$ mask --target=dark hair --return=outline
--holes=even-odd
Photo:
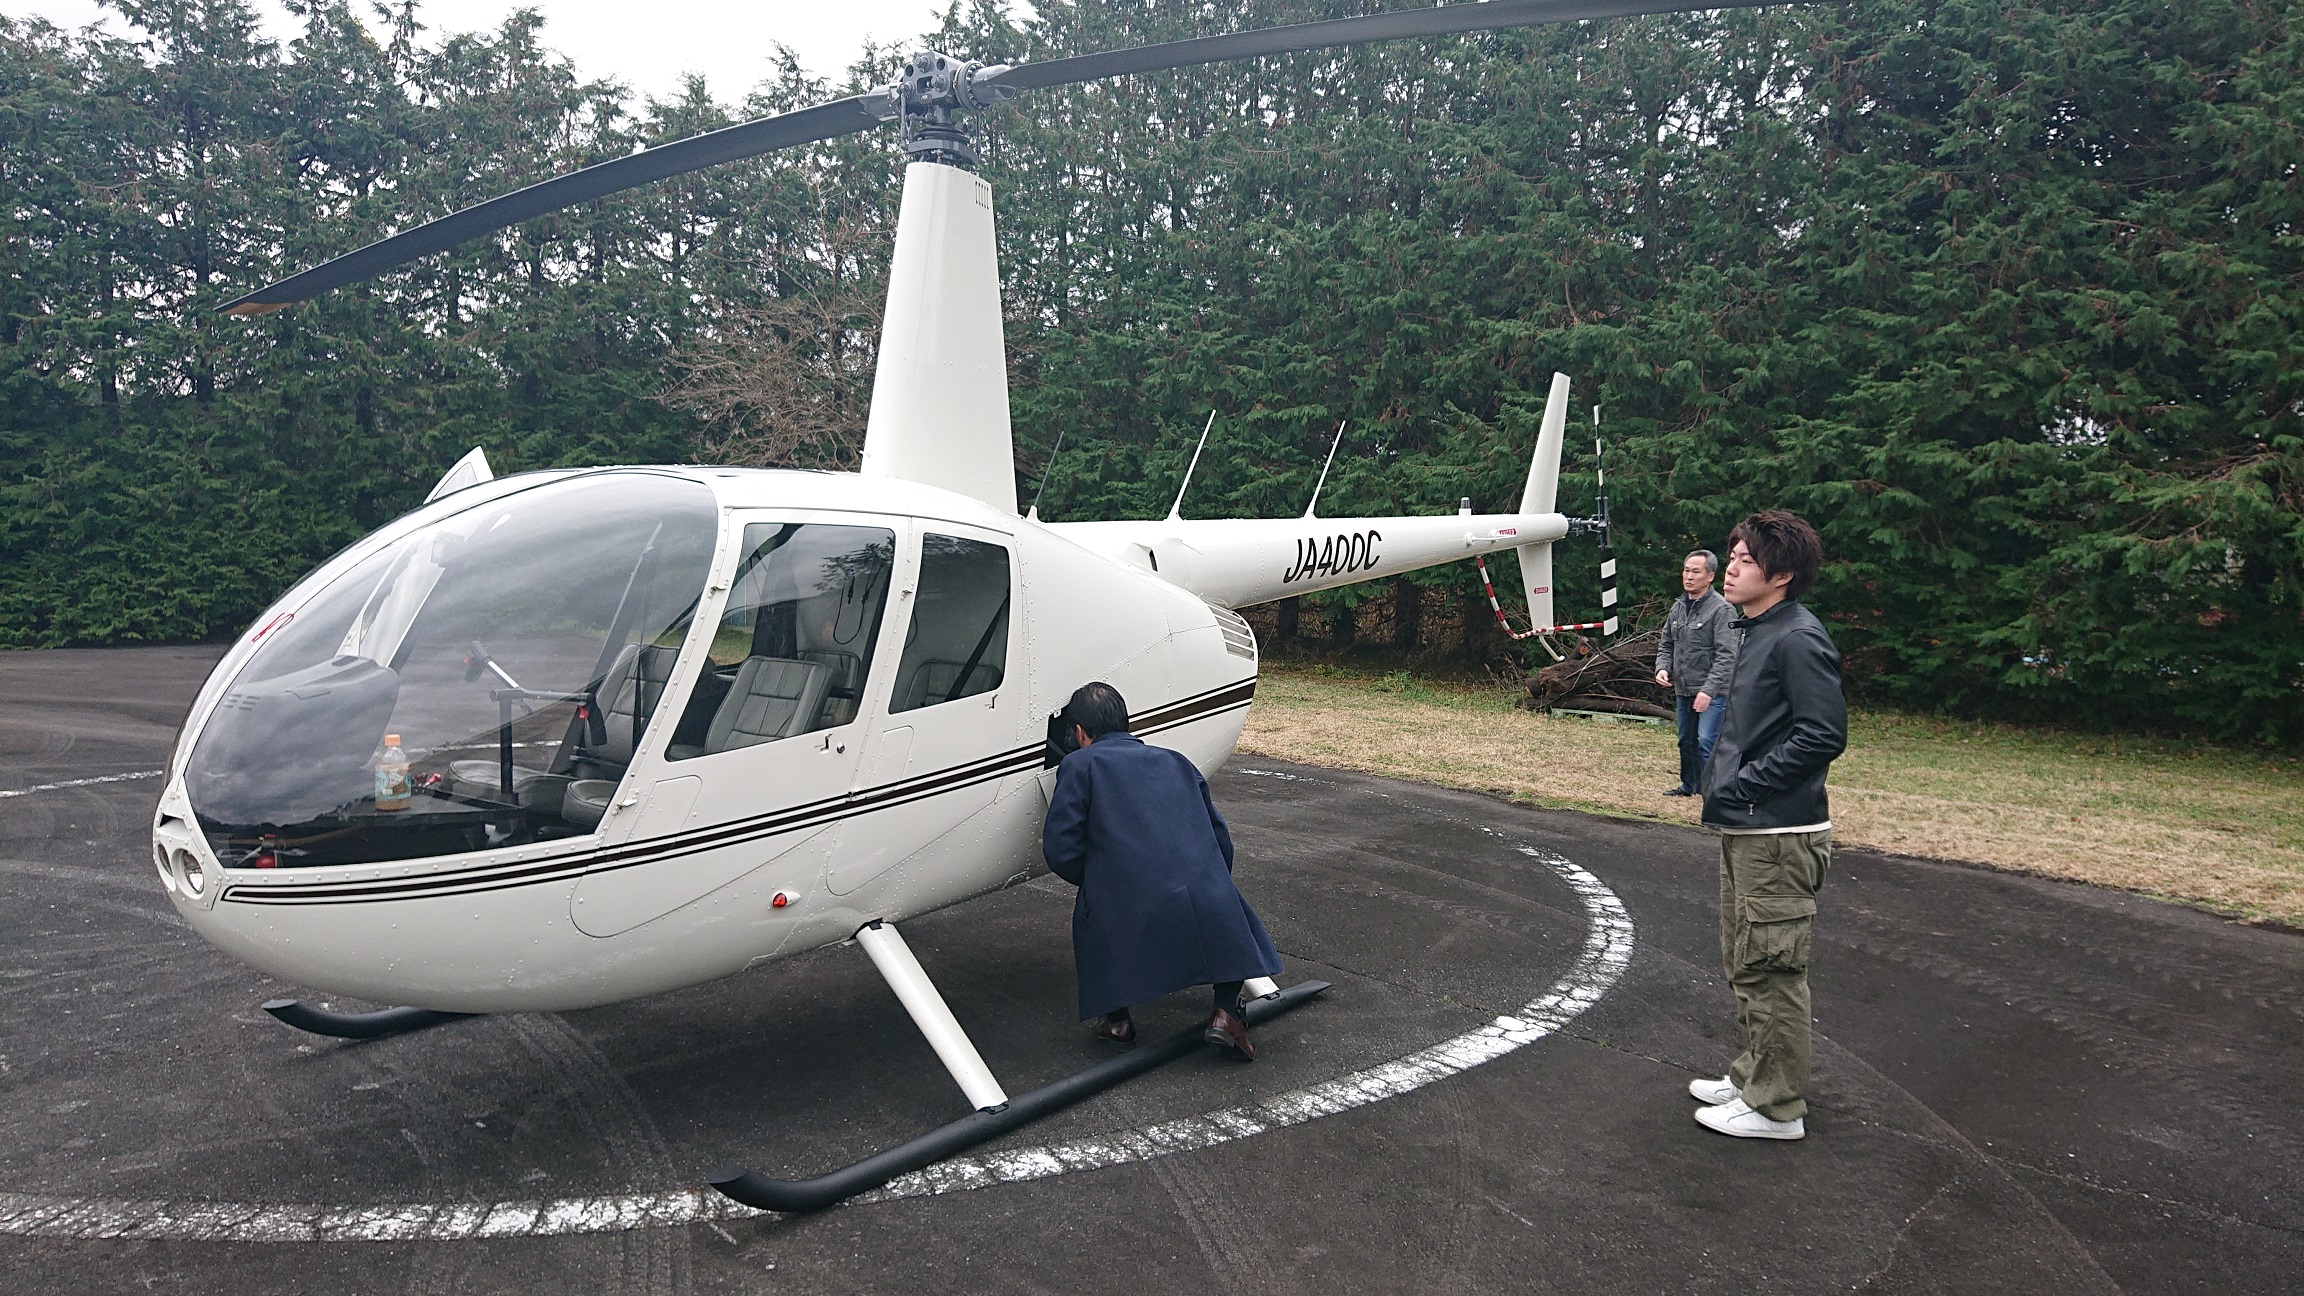
[[[1718,555],[1709,549],[1698,549],[1689,553],[1683,558],[1703,558],[1709,574],[1715,575],[1719,573],[1721,564]]]
[[[1065,723],[1078,726],[1086,731],[1091,739],[1101,738],[1110,733],[1129,731],[1129,713],[1126,703],[1118,691],[1110,684],[1099,681],[1082,686],[1072,694],[1062,713]]]
[[[1731,531],[1729,548],[1742,542],[1751,558],[1769,579],[1789,572],[1791,579],[1785,588],[1785,597],[1797,600],[1812,588],[1822,561],[1821,542],[1813,526],[1786,510],[1772,509],[1749,515]]]

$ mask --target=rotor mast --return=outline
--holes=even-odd
[[[1011,515],[1017,511],[1002,312],[990,185],[972,171],[979,157],[965,117],[1014,93],[989,81],[1007,68],[962,62],[928,51],[916,57],[886,94],[884,114],[900,120],[907,163],[861,469],[864,474],[917,482],[971,496]]]

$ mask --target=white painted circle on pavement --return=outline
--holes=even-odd
[[[1338,1114],[1405,1094],[1509,1054],[1557,1031],[1608,993],[1630,965],[1634,928],[1621,901],[1598,877],[1556,853],[1516,843],[1517,851],[1545,866],[1577,895],[1585,907],[1589,928],[1575,963],[1545,992],[1517,1010],[1438,1044],[1344,1076],[1239,1106],[1085,1138],[947,1159],[853,1199],[850,1204],[943,1194],[1116,1166],[1209,1147]],[[386,1242],[553,1236],[675,1226],[763,1214],[706,1188],[497,1203],[336,1205],[125,1200],[0,1193],[0,1235],[92,1240],[113,1239],[219,1242]],[[1243,774],[1310,782],[1323,781],[1258,769]]]

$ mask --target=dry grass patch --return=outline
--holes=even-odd
[[[2291,758],[2157,740],[2072,735],[1860,712],[1852,717],[1850,751],[1835,765],[1830,784],[1836,841],[1897,853],[1952,859],[2144,892],[2243,916],[2304,926],[2304,762]],[[1240,748],[1260,755],[1502,794],[1525,803],[1695,824],[1694,801],[1660,796],[1677,778],[1677,746],[1670,728],[1536,715],[1514,709],[1506,690],[1266,664]]]

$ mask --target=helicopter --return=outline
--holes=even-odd
[[[1055,714],[1078,685],[1103,679],[1132,701],[1131,729],[1212,773],[1233,751],[1256,691],[1258,643],[1238,608],[1512,549],[1535,627],[1552,628],[1551,545],[1606,526],[1556,509],[1570,379],[1555,373],[1517,511],[1351,519],[1300,518],[1184,520],[1178,500],[1163,520],[1047,523],[1017,507],[991,186],[977,174],[969,120],[1021,91],[1170,68],[1348,44],[1680,9],[1678,4],[1495,0],[1266,29],[1012,66],[920,53],[894,85],[608,160],[418,226],[237,299],[229,314],[265,314],[548,211],[715,164],[896,123],[907,160],[861,468],[853,473],[685,466],[545,470],[497,478],[478,449],[451,468],[423,504],[321,564],[264,611],[218,663],[186,717],[153,818],[153,864],[173,906],[217,948],[279,979],[394,1008],[347,1014],[289,999],[264,1005],[285,1024],[324,1035],[370,1039],[474,1014],[581,1009],[684,988],[833,944],[862,946],[964,1092],[969,1116],[832,1174],[788,1182],[734,1167],[710,1176],[722,1193],[765,1210],[820,1208],[1190,1052],[1197,1033],[1145,1046],[1028,1094],[1006,1094],[904,942],[898,924],[1031,878],[1061,745]],[[1327,987],[1250,982],[1250,1022],[1295,1008]]]

